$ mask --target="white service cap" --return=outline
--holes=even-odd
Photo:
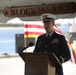
[[[57,19],[58,18],[54,15],[52,14],[46,13],[41,15],[41,19],[44,23],[45,20],[46,22],[49,21],[53,21]]]

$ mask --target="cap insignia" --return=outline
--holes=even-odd
[[[43,19],[46,19],[47,17],[47,15],[43,15]]]

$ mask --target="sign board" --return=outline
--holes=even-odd
[[[76,4],[73,2],[68,3],[54,4],[42,5],[38,5],[34,6],[36,5],[32,6],[26,6],[22,7],[24,6],[20,7],[22,6],[16,7],[12,7],[4,9],[3,12],[4,16],[11,17],[22,17],[35,16],[39,16],[44,13],[58,14],[62,14],[75,13],[76,11]]]

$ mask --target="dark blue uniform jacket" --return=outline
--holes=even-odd
[[[62,63],[62,58],[61,60],[60,56],[64,58],[64,62],[69,60],[71,56],[70,57],[70,52],[66,41],[64,36],[56,33],[55,31],[50,37],[51,38],[47,40],[46,35],[47,34],[44,34],[38,37],[37,41],[34,52],[52,52],[57,56],[61,63]]]

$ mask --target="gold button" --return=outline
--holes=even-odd
[[[45,53],[47,52],[46,50]]]
[[[55,46],[54,47],[55,49]]]
[[[44,46],[47,47],[47,46],[48,45]]]

